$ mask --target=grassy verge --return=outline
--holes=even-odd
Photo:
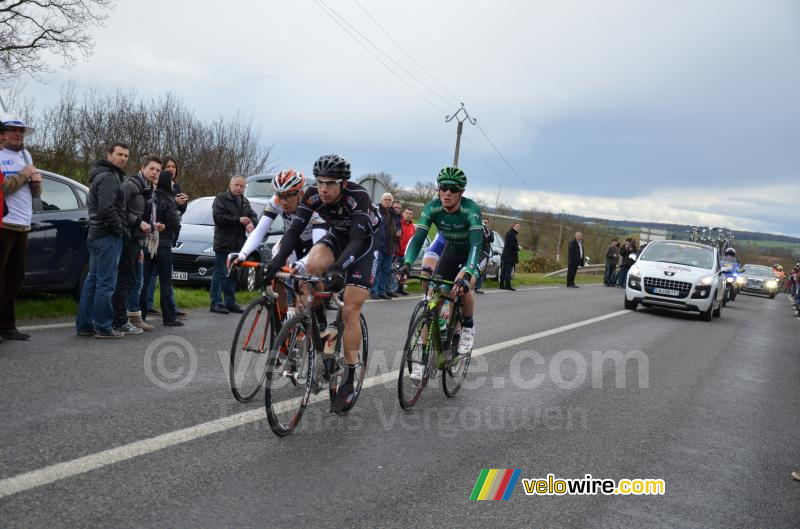
[[[70,295],[40,294],[20,296],[17,302],[17,319],[21,321],[28,320],[76,316],[78,304]],[[207,308],[210,302],[208,290],[203,288],[175,287],[176,304],[181,308],[190,309]],[[518,273],[512,283],[514,287],[537,285],[563,285],[565,281],[564,277],[548,278],[544,274],[534,273]],[[241,291],[236,293],[238,302],[243,305],[248,303],[258,296],[259,292],[245,292]],[[579,274],[576,278],[576,283],[582,284],[602,282],[599,276]],[[420,286],[418,281],[411,281],[408,286],[409,292],[420,293]],[[497,288],[498,282],[494,280],[486,280],[483,288]],[[157,290],[154,304],[159,307],[159,294]]]

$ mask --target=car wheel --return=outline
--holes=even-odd
[[[777,294],[773,293],[769,295],[769,299],[774,299],[776,295]]]
[[[627,310],[635,311],[637,308],[638,304],[637,302],[632,300],[628,300],[626,296],[624,303],[624,308]]]
[[[714,308],[714,301],[715,296],[714,296],[708,309],[700,314],[700,320],[708,322],[712,321],[713,314]]]
[[[721,303],[717,308],[712,311],[712,316],[715,318],[720,318],[721,314],[721,310],[723,306]],[[713,306],[713,300],[712,302],[712,308]]]

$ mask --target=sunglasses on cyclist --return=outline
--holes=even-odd
[[[448,191],[454,194],[458,193],[464,190],[460,187],[455,185],[443,185],[438,187],[438,190],[442,192],[446,192]]]
[[[278,199],[289,199],[298,195],[300,193],[296,191],[292,192],[284,193],[278,193],[277,195]]]
[[[328,187],[339,184],[343,181],[342,179],[328,180],[324,180],[316,179],[316,185],[318,188],[321,187]]]

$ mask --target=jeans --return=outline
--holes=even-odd
[[[397,274],[394,271],[394,265],[401,266],[403,263],[403,256],[394,256],[391,261],[390,277],[389,280],[388,291],[392,292],[396,292],[399,290],[399,286]]]
[[[226,306],[231,306],[236,304],[235,294],[237,286],[235,276],[227,277],[227,260],[228,252],[215,252],[215,266],[210,289],[211,306],[221,304]]]
[[[616,282],[617,286],[625,286],[625,284],[627,277],[629,266],[625,265],[621,265],[618,273],[617,274]]]
[[[615,273],[616,269],[616,265],[614,264],[607,263],[605,269],[604,284],[609,285],[614,285],[616,278]]]
[[[139,300],[143,284],[143,261],[137,258],[136,269],[136,275],[133,286],[129,292],[127,302],[127,307],[129,312],[139,312],[140,310]]]
[[[107,236],[88,241],[89,255],[89,264],[88,273],[81,294],[76,322],[77,331],[94,329],[99,332],[106,333],[111,332],[113,313],[111,298],[116,285],[118,266],[123,244],[122,237]]]
[[[119,328],[128,323],[127,310],[128,312],[127,301],[128,297],[136,282],[136,272],[140,250],[139,240],[124,240],[118,267],[117,283],[112,296],[113,319],[112,326],[115,328]]]
[[[156,285],[158,277],[158,270],[154,267],[151,277],[147,294],[147,305],[146,307],[148,311],[154,307],[154,297]]]
[[[376,271],[377,269],[375,282],[371,290],[371,293],[377,295],[386,294],[391,274],[392,256],[380,251],[378,253]]]
[[[171,247],[159,247],[155,257],[150,257],[149,253],[145,252],[145,256],[143,274],[144,281],[142,291],[140,297],[140,307],[146,306],[146,297],[148,289],[150,283],[154,282],[152,275],[153,270],[157,268],[160,287],[160,302],[162,314],[162,318],[164,322],[170,322],[175,321],[176,317],[175,311],[170,301],[173,297],[171,276],[172,272],[172,256]],[[145,320],[147,315],[146,311],[142,311],[142,319]]]

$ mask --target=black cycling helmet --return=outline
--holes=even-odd
[[[726,256],[730,256],[735,257],[736,253],[735,249],[730,247],[726,249],[724,253]]]
[[[342,157],[336,154],[322,155],[314,164],[313,169],[313,175],[316,177],[326,176],[331,178],[349,180],[351,176],[351,171],[350,164]]]

